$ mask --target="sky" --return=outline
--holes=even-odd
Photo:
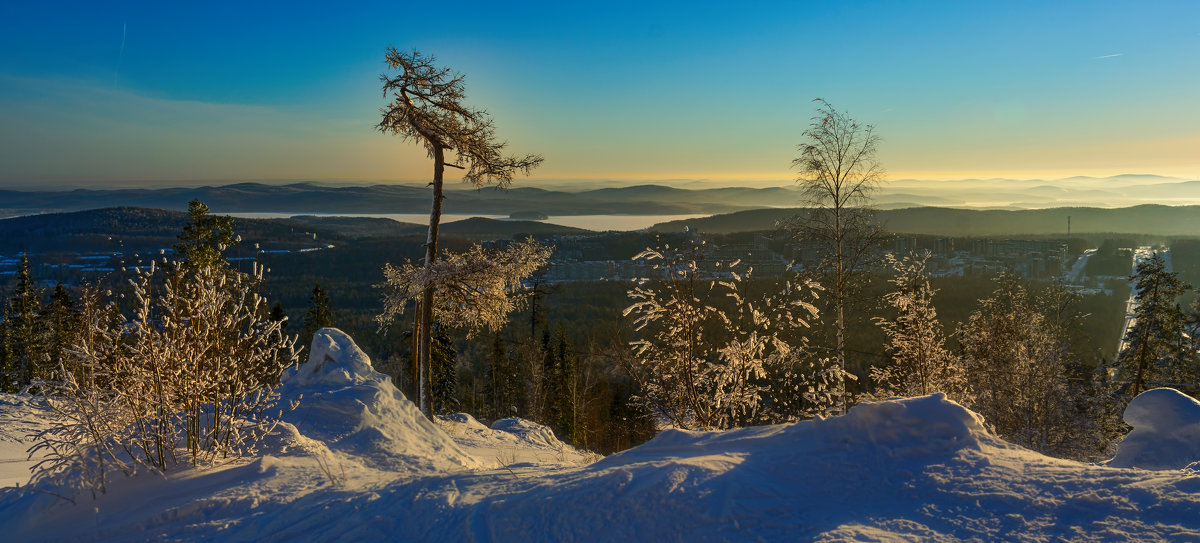
[[[893,179],[1060,178],[1078,175],[1155,174],[1197,179],[1200,170],[1200,2],[791,2],[346,2],[6,2],[0,5],[0,187],[178,185],[248,181],[422,182],[433,169],[422,148],[377,131],[385,48],[417,49],[465,76],[469,104],[489,111],[512,152],[542,154],[546,161],[524,184],[711,180],[727,184],[786,184],[796,176],[790,165],[821,97],[882,136],[878,157]]]

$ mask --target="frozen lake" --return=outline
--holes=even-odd
[[[644,229],[656,224],[669,221],[706,217],[710,214],[685,214],[683,215],[575,215],[553,216],[540,222],[597,231],[630,231]],[[298,215],[381,218],[387,218],[406,223],[426,224],[429,217],[428,213],[414,214],[362,214],[340,213],[227,213],[236,218],[259,218],[268,219],[287,218]],[[463,214],[442,214],[442,224],[474,217],[483,217],[500,220],[509,220],[507,215]]]

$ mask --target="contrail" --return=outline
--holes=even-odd
[[[1118,53],[1114,54],[1111,54],[1094,57],[1093,58],[1094,60],[1112,58],[1122,56],[1122,53]]]
[[[119,72],[123,59],[123,54],[126,41],[127,28],[127,24],[123,22],[122,29],[122,41],[120,46],[118,63],[115,71],[114,72],[114,87],[118,85],[118,80]]]

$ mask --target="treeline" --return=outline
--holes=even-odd
[[[566,442],[605,454],[644,442],[664,422],[661,407],[648,402],[647,376],[638,374],[637,353],[629,344],[639,339],[631,317],[621,314],[630,304],[631,283],[604,282],[549,285],[536,280],[522,294],[526,303],[502,328],[468,340],[462,332],[438,325],[433,359],[433,402],[436,413],[468,412],[485,421],[516,415],[548,425]],[[265,255],[262,264],[274,270],[260,286],[273,304],[271,319],[297,333],[303,346],[317,327],[331,325],[347,330],[375,361],[377,369],[393,375],[399,387],[412,395],[412,313],[382,328],[377,321],[381,292],[375,288],[383,262],[419,257],[420,240],[365,239],[320,252]],[[1036,352],[1069,352],[1047,370],[1039,361],[1006,371],[1031,383],[1057,383],[1058,413],[1074,413],[1061,428],[1105,428],[1083,436],[1060,431],[1053,435],[1075,437],[1034,442],[1025,429],[1005,436],[1048,453],[1077,457],[1096,457],[1106,441],[1088,441],[1093,436],[1112,436],[1119,401],[1100,370],[1112,368],[1125,291],[1112,296],[1072,297],[1075,318],[1059,328],[1025,333],[1034,339],[1051,337],[1060,347]],[[987,278],[925,279],[937,296],[933,319],[945,332],[944,350],[966,368],[989,352],[1025,352],[1032,348],[1027,339],[981,347],[976,337],[1004,335],[979,323],[1061,323],[1063,315],[1046,313],[1047,300],[1064,295],[1050,286],[1023,285],[1008,277],[1002,286]],[[708,407],[731,413],[713,418],[703,427],[796,420],[830,412],[828,383],[813,382],[834,345],[828,295],[807,300],[816,310],[807,327],[781,332],[776,339],[790,343],[803,357],[789,359],[785,369],[768,367],[742,380],[758,393],[712,391],[711,397],[757,397],[753,408]],[[25,261],[7,300],[3,323],[5,387],[13,391],[49,375],[72,335],[72,289],[59,286],[52,296],[38,289]],[[898,309],[887,300],[897,289],[882,268],[868,274],[851,297],[846,320],[846,371],[854,376],[835,395],[851,404],[896,392],[895,371],[900,359],[879,319],[896,319]],[[738,328],[712,321],[699,323],[698,332],[718,346],[699,358],[706,364],[720,362],[721,349],[739,334],[768,329],[772,324],[729,318]],[[780,291],[786,280],[739,277],[738,294],[747,304]],[[988,414],[980,390],[985,372],[963,379],[977,389],[957,399]],[[614,254],[654,238],[635,233],[624,235]],[[739,306],[726,296],[711,302],[729,315]],[[696,237],[680,233],[657,241],[678,246]],[[445,247],[462,250],[469,244],[447,238]],[[1023,292],[1028,304],[1001,305]],[[115,276],[105,288],[120,289],[124,280]],[[1083,449],[1064,450],[1062,443],[1087,444]],[[697,286],[712,289],[715,282],[706,279]],[[999,368],[997,364],[974,364],[976,368]],[[742,347],[750,344],[748,335],[738,340]],[[825,411],[811,409],[826,400]],[[685,414],[674,424],[687,426]]]

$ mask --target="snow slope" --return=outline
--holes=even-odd
[[[257,460],[213,469],[113,481],[107,494],[72,505],[40,494],[7,490],[0,497],[0,522],[7,540],[369,541],[527,541],[932,540],[1135,540],[1200,539],[1200,477],[1190,469],[1154,471],[1087,465],[1045,457],[1002,441],[988,432],[978,416],[939,395],[858,405],[847,415],[826,420],[716,432],[665,431],[644,445],[590,464],[590,455],[569,448],[532,422],[506,419],[487,427],[463,414],[428,423],[339,331],[323,330],[309,362],[287,376],[283,392],[285,399],[301,401]],[[1178,399],[1136,403],[1146,412],[1133,418],[1155,420],[1155,407]],[[1,401],[0,409],[28,418]],[[1175,422],[1188,423],[1186,409]]]

